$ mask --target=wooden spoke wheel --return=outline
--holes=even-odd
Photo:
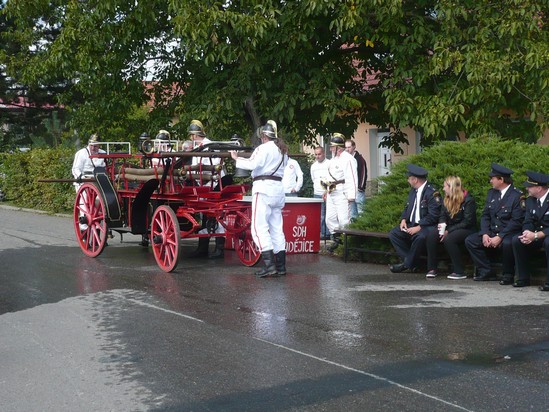
[[[106,212],[105,203],[97,187],[92,183],[84,183],[78,191],[75,200],[73,217],[74,219],[74,228],[79,245],[86,256],[95,257],[99,255],[103,250],[107,241],[108,229],[106,219]]]
[[[234,244],[235,250],[241,262],[246,266],[254,266],[259,260],[261,256],[261,252],[255,244],[252,237],[250,227],[251,220],[248,214],[249,211],[245,213],[237,213],[231,216],[229,220],[232,228]]]
[[[173,209],[165,205],[161,205],[155,211],[152,218],[151,229],[151,242],[154,255],[158,265],[164,272],[170,272],[174,270],[178,264],[180,248],[180,230],[177,217]]]

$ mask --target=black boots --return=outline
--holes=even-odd
[[[275,258],[273,250],[272,250],[262,252],[262,256],[264,264],[264,268],[254,273],[258,277],[265,277],[275,275],[277,274],[277,269],[275,265]]]
[[[222,258],[224,257],[225,237],[216,237],[215,240],[215,248],[213,252],[209,255],[209,258],[214,259],[218,258]]]
[[[196,250],[190,255],[189,254],[189,258],[193,258],[208,257],[209,239],[210,241],[209,237],[200,237],[198,242],[198,246]]]
[[[257,277],[278,276],[282,276],[286,275],[286,251],[280,251],[275,255],[272,249],[268,251],[262,252],[262,256],[264,264],[263,268],[255,273]]]
[[[217,258],[224,258],[224,253],[225,237],[215,237],[215,248],[211,255],[209,252],[209,245],[210,237],[200,237],[198,242],[198,246],[196,250],[188,257],[193,258],[199,258],[206,257],[214,259]]]
[[[334,253],[334,252],[341,243],[341,238],[339,234],[337,235],[333,235],[333,243],[329,246],[327,247],[327,251],[330,253]]]
[[[275,254],[275,263],[277,274],[281,276],[286,275],[286,266],[285,268],[286,260],[286,251],[279,251],[279,252]]]

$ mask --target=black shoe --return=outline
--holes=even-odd
[[[498,278],[494,275],[489,273],[482,273],[475,276],[474,276],[473,280],[476,281],[496,281],[497,279]]]
[[[512,285],[514,280],[514,275],[506,273],[504,273],[499,283],[501,285]]]
[[[260,278],[263,278],[269,276],[278,276],[275,264],[275,258],[273,250],[269,250],[261,253],[262,255],[264,266],[261,270],[255,272],[255,275]]]
[[[539,289],[540,291],[549,292],[549,283],[545,283],[544,285],[539,287]]]
[[[409,268],[403,263],[399,264],[390,265],[389,268],[392,273],[401,273],[409,270]]]
[[[517,281],[513,283],[513,287],[519,287],[517,288],[523,287],[530,286],[530,281],[528,280],[517,280]]]
[[[209,252],[209,238],[207,237],[200,237],[198,243],[198,248],[187,257],[192,258],[201,258],[206,257],[207,259]]]
[[[334,253],[336,249],[337,249],[340,244],[339,242],[335,241],[325,249],[330,253]]]
[[[209,254],[208,258],[213,259],[217,259],[222,258],[224,257],[225,237],[216,237],[215,240],[215,247],[214,251],[210,254]]]
[[[141,239],[140,245],[144,247],[148,247],[149,245],[149,240],[148,236],[143,234],[142,237],[142,241]]]
[[[224,256],[224,251],[221,249],[215,249],[212,253],[208,255],[208,258],[211,259],[216,259],[223,258]]]
[[[279,251],[279,252],[275,254],[275,266],[277,271],[277,275],[281,276],[285,276],[287,272],[286,269],[286,251]]]
[[[201,250],[197,249],[188,256],[188,258],[201,258],[208,257],[208,251],[206,250]]]

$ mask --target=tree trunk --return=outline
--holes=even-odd
[[[255,147],[259,146],[261,143],[258,131],[260,126],[262,125],[262,121],[256,109],[255,104],[253,97],[249,96],[244,100],[244,108],[247,115],[250,123],[254,132],[251,137],[251,145]]]

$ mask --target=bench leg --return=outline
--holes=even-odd
[[[348,253],[348,246],[347,235],[345,232],[343,235],[344,257],[344,263],[348,262],[347,261]]]

